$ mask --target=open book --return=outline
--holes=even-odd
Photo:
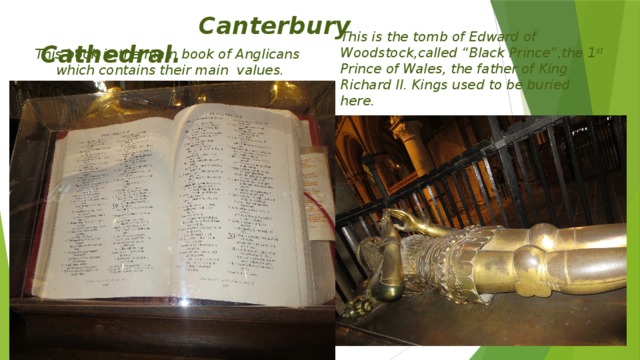
[[[300,166],[301,140],[309,130],[293,114],[283,111],[215,104],[200,104],[181,110],[174,119],[150,118],[110,126],[70,131],[56,142],[31,293],[44,298],[65,299],[132,297],[168,297],[203,299],[280,306],[303,306],[327,302],[334,283],[320,279],[334,274],[315,274],[307,232]],[[331,256],[321,256],[326,262]]]

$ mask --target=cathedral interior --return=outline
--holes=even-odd
[[[528,229],[541,222],[564,228],[626,222],[626,126],[624,117],[555,116],[343,116],[336,120],[336,220],[337,278],[336,313],[339,318],[347,303],[363,291],[363,285],[372,274],[358,262],[356,253],[361,240],[380,234],[379,223],[383,208],[400,209],[432,223],[455,229],[461,229],[473,225]],[[500,294],[500,303],[485,307],[474,305],[453,305],[431,293],[386,304],[371,314],[353,323],[338,320],[337,344],[406,344],[473,345],[623,343],[625,338],[625,289],[598,295],[582,296],[553,295],[550,299],[512,297],[508,294]],[[539,324],[549,326],[590,324],[597,319],[603,323],[602,331],[610,331],[607,339],[598,338],[600,331],[572,331],[570,335],[559,336],[544,330]],[[510,325],[522,324],[524,316],[537,324],[532,331],[507,331]],[[499,332],[493,327],[481,327],[487,318],[503,322]],[[537,318],[522,314],[535,308],[549,315]],[[577,306],[589,310],[579,314]]]

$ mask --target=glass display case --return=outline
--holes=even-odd
[[[297,266],[313,274],[305,284],[312,290],[324,286],[325,293],[292,306],[264,306],[260,295],[253,301],[220,300],[214,297],[176,296],[175,292],[158,296],[136,295],[148,293],[134,291],[119,297],[100,292],[79,295],[67,295],[66,289],[89,288],[87,260],[60,261],[57,267],[63,269],[54,276],[50,274],[56,266],[53,260],[43,261],[45,254],[59,253],[92,254],[87,248],[93,246],[101,252],[105,249],[88,241],[106,230],[98,224],[77,226],[83,220],[78,211],[92,211],[59,201],[56,191],[65,193],[74,184],[67,181],[57,182],[57,176],[67,180],[70,165],[58,158],[62,148],[73,148],[76,134],[92,152],[99,143],[105,155],[100,161],[110,162],[114,145],[103,138],[134,130],[126,124],[142,123],[138,120],[160,117],[170,119],[192,111],[192,105],[219,104],[265,109],[269,117],[274,109],[288,110],[306,123],[308,134],[291,136],[308,138],[309,145],[322,145],[328,159],[333,159],[334,117],[334,82],[234,82],[215,84],[101,93],[30,100],[25,103],[11,160],[10,181],[10,293],[12,354],[63,358],[110,357],[152,358],[168,356],[214,358],[331,358],[334,353],[334,308],[326,284],[333,292],[332,239],[313,242],[308,240],[307,228],[300,230],[304,251],[300,250],[301,257],[321,258]],[[57,296],[44,296],[37,289],[39,285],[70,272],[84,281],[79,286],[73,277],[57,283],[62,292],[48,291]],[[61,231],[68,233],[74,231],[80,245],[63,250],[55,250],[59,243],[46,240]],[[136,246],[122,244],[120,235],[109,238],[112,243],[119,244],[120,256],[130,260],[135,258]],[[137,168],[143,151],[138,147],[135,154],[122,153],[114,166],[134,158]],[[96,178],[90,176],[82,181],[93,190],[82,194],[102,199],[103,195],[95,191]],[[133,193],[121,190],[119,199],[122,204],[112,203],[113,208],[134,202]],[[119,175],[122,189],[133,187],[126,172]],[[75,162],[89,169],[88,159],[76,154]],[[133,232],[132,223],[124,221],[119,224],[125,233]],[[66,218],[76,228],[66,228],[59,224],[62,217]],[[122,142],[126,146],[142,142],[138,136]],[[205,140],[191,145],[195,151],[206,146]],[[259,141],[265,144],[276,139],[269,137]],[[115,130],[108,132],[91,132],[106,128]],[[265,284],[281,292],[277,284]],[[277,242],[280,234],[268,238]],[[180,253],[178,246],[174,244],[173,252]],[[291,148],[298,155],[298,144]],[[118,281],[128,282],[130,278],[125,277]],[[161,215],[171,219],[173,213]],[[208,165],[203,163],[197,166],[203,169]],[[97,136],[94,144],[88,139]]]

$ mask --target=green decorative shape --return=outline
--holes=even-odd
[[[609,113],[615,74],[617,68],[617,60],[620,59],[619,48],[622,18],[624,11],[624,3],[620,1],[592,1],[588,2],[576,2],[576,10],[582,43],[585,54],[584,60],[593,110],[592,114],[605,115],[619,115]]]
[[[583,50],[574,1],[515,1],[493,0],[492,5],[503,34],[518,34],[505,42],[510,53],[517,52],[510,57],[516,68],[516,72],[523,87],[523,92],[532,115],[545,115],[591,114],[591,105],[584,61],[582,57],[577,56],[578,52]],[[528,54],[528,50],[539,51],[549,50],[548,57],[538,52],[536,57]]]
[[[531,347],[527,346],[521,347],[482,347],[472,356],[471,360],[509,359],[526,360],[533,360],[544,359],[549,351],[550,347]]]
[[[604,49],[601,53],[593,53],[594,57],[585,57],[585,62],[593,107],[593,114],[612,115],[627,115],[627,216],[628,252],[627,272],[628,276],[627,301],[627,346],[611,347],[574,347],[573,359],[640,359],[640,312],[637,305],[640,299],[638,281],[639,268],[638,263],[638,238],[640,230],[636,220],[640,215],[640,190],[637,185],[640,180],[638,154],[640,154],[640,49],[640,2],[636,1],[577,1],[576,6],[583,46],[586,49]],[[553,359],[567,358],[558,356]]]
[[[618,114],[635,115],[634,119],[637,120],[640,113],[640,10],[640,1],[620,1],[624,6],[618,20],[620,24],[618,36],[618,44],[615,60],[612,89],[611,87],[609,108],[604,110],[611,114]],[[607,97],[606,93],[602,92],[593,94],[598,96]],[[589,76],[592,75],[589,67]],[[592,71],[599,71],[597,68]],[[613,18],[612,22],[617,21]]]

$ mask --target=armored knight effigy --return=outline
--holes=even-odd
[[[358,246],[358,260],[373,273],[367,284],[364,294],[349,302],[342,316],[355,319],[368,314],[378,304],[421,293],[428,289],[433,289],[458,305],[471,303],[489,305],[496,293],[514,292],[525,297],[549,297],[553,291],[576,295],[595,294],[626,287],[626,224],[610,224],[560,229],[544,222],[527,229],[510,229],[499,226],[471,226],[458,230],[419,220],[410,214],[396,209],[385,209],[380,224],[381,236],[364,239]],[[400,232],[413,234],[402,239]],[[393,218],[400,223],[395,225]]]

